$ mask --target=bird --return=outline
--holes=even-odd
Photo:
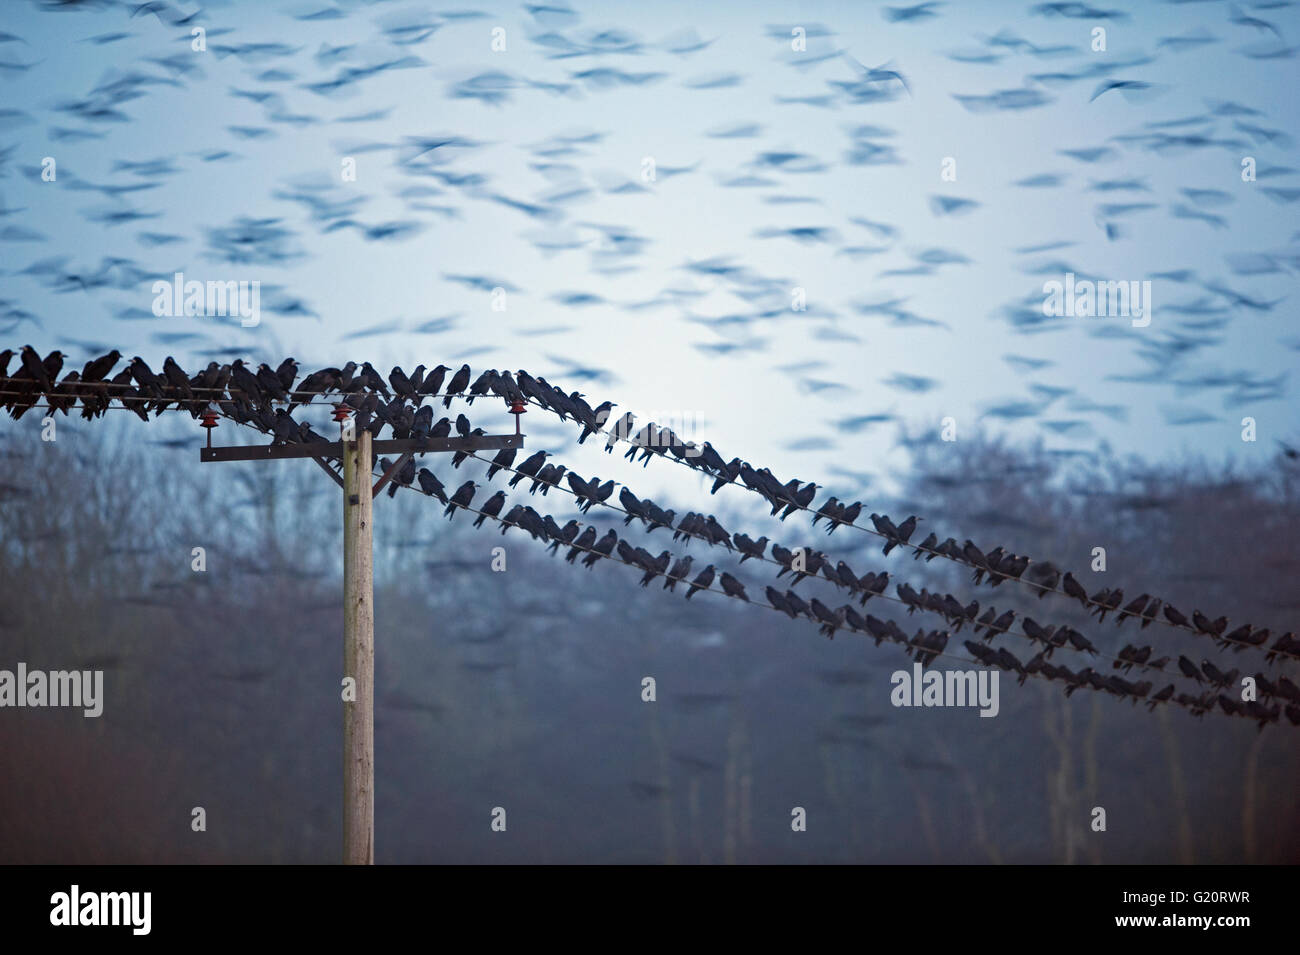
[[[486,477],[490,481],[500,470],[510,468],[516,455],[516,449],[512,448],[507,448],[499,451],[494,457],[487,471]]]
[[[446,374],[450,369],[446,366],[439,364],[425,374],[423,381],[416,389],[419,396],[435,395],[439,392]]]
[[[688,601],[698,590],[708,590],[714,578],[715,572],[714,566],[710,564],[695,577],[686,595]]]
[[[389,374],[388,379],[393,388],[393,392],[400,397],[413,399],[417,397],[416,390],[410,379],[399,366],[395,365]]]
[[[670,591],[675,591],[675,585],[689,573],[693,562],[693,557],[688,554],[677,559],[667,573],[664,588]]]
[[[465,481],[451,497],[444,513],[450,521],[457,506],[467,507],[472,501],[478,486],[474,481]]]
[[[1066,572],[1062,580],[1062,587],[1066,595],[1078,600],[1086,607],[1089,602],[1087,592],[1080,583],[1073,577],[1072,573]]]
[[[548,455],[547,451],[538,451],[531,455],[515,469],[516,473],[509,483],[509,487],[514,487],[526,478],[534,478],[543,465]]]
[[[583,565],[590,569],[599,559],[609,557],[614,548],[619,542],[617,534],[611,529],[591,546],[591,552],[582,560]]]
[[[585,551],[590,551],[597,540],[598,532],[595,527],[589,525],[573,542],[572,546],[565,558],[566,562],[573,563],[579,554]]]
[[[472,373],[469,364],[464,364],[453,376],[447,386],[447,395],[443,398],[444,407],[450,408],[453,395],[463,393],[470,380]]]
[[[741,582],[727,572],[723,572],[720,577],[720,583],[725,593],[733,597],[737,597],[741,599],[748,600],[745,590]]]
[[[488,517],[494,518],[498,516],[506,500],[506,495],[504,491],[497,491],[481,507],[481,512],[473,524],[474,527],[481,527]]]

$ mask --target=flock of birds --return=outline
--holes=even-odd
[[[377,246],[378,255],[393,255],[394,245],[489,209],[517,214],[538,257],[583,256],[603,284],[644,270],[653,240],[636,221],[610,222],[575,212],[585,202],[621,203],[687,177],[714,176],[719,191],[752,194],[761,223],[747,237],[757,249],[779,242],[824,252],[828,261],[881,262],[875,284],[939,278],[979,261],[971,251],[912,239],[902,225],[846,209],[841,222],[821,213],[816,177],[838,169],[880,171],[909,165],[899,130],[880,122],[850,121],[842,148],[799,149],[769,138],[790,124],[738,117],[705,129],[700,149],[754,143],[748,162],[713,166],[706,161],[657,164],[656,185],[593,168],[612,138],[596,128],[558,133],[520,146],[541,190],[526,196],[488,170],[489,136],[458,132],[389,134],[395,105],[374,98],[385,77],[426,74],[450,34],[477,29],[488,63],[446,83],[446,100],[497,111],[547,96],[558,104],[644,88],[669,89],[669,64],[726,59],[725,43],[687,27],[653,41],[626,27],[591,28],[564,2],[528,3],[517,16],[480,10],[378,10],[373,24],[359,24],[367,5],[324,0],[284,14],[291,30],[256,36],[260,21],[161,0],[37,0],[37,9],[120,13],[121,23],[80,39],[101,58],[139,42],[155,44],[154,55],[131,56],[81,93],[61,96],[44,117],[17,105],[0,110],[0,135],[7,139],[43,121],[55,155],[75,157],[48,183],[37,165],[18,163],[18,144],[0,146],[0,177],[12,166],[37,189],[60,189],[109,202],[80,213],[110,238],[132,228],[141,253],[121,249],[88,263],[64,254],[36,257],[11,272],[56,294],[104,295],[113,318],[128,323],[150,318],[147,308],[115,299],[174,269],[155,260],[199,241],[201,257],[227,266],[289,266],[310,257],[308,230]],[[1210,241],[1231,228],[1236,207],[1248,225],[1300,201],[1295,169],[1284,162],[1293,134],[1255,105],[1219,98],[1184,113],[1157,114],[1112,137],[1049,150],[1008,187],[1027,200],[1079,187],[1098,231],[1018,246],[1015,266],[1033,287],[1044,277],[1100,278],[1076,253],[1088,242],[1121,243],[1162,211],[1177,229],[1202,228]],[[1244,9],[1215,5],[1181,32],[1144,36],[1130,27],[1136,14],[1091,3],[1028,3],[1022,22],[953,40],[939,53],[969,75],[971,86],[950,93],[964,111],[1021,117],[1056,104],[1100,111],[1127,99],[1152,104],[1170,91],[1158,68],[1184,69],[1188,58],[1227,49],[1262,71],[1294,57],[1283,1]],[[1153,273],[1167,320],[1141,333],[1105,322],[1089,333],[1130,343],[1138,370],[1110,369],[1104,380],[1173,390],[1161,412],[1170,427],[1202,424],[1218,417],[1186,397],[1220,397],[1225,410],[1284,399],[1287,380],[1231,353],[1233,321],[1274,316],[1283,299],[1252,286],[1296,274],[1300,257],[1292,247],[1243,248],[1235,238],[1223,251],[1221,268],[1198,262]],[[617,296],[604,288],[527,290],[513,274],[445,271],[442,282],[486,295],[496,289],[535,296],[575,317],[603,307],[635,315],[666,309],[714,337],[692,343],[706,357],[746,359],[773,350],[797,319],[799,337],[832,347],[861,341],[862,318],[905,331],[953,329],[918,306],[915,294],[882,291],[836,303],[826,296],[796,315],[790,308],[791,275],[772,274],[735,256],[719,254],[685,260],[655,295]],[[404,208],[398,216],[368,212],[385,199],[371,185],[287,176],[270,190],[271,213],[238,216],[189,236],[166,223],[165,211],[146,205],[154,191],[322,126],[376,132],[337,142],[341,154],[392,160],[383,180]],[[916,101],[926,87],[900,63],[862,64],[850,54],[851,39],[828,24],[770,23],[746,40],[775,58],[787,91],[761,101],[768,110],[848,111]],[[76,160],[128,125],[152,96],[205,88],[211,69],[228,83],[229,141],[186,157],[163,155],[115,159],[105,177],[81,172]],[[1124,420],[1129,409],[1049,380],[1052,359],[1011,351],[1003,357],[1011,370],[1028,378],[1023,396],[989,403],[982,416],[1006,423],[1035,421],[1050,438],[1087,438],[1101,419]],[[1204,155],[1233,166],[1246,153],[1260,158],[1252,195],[1218,182],[1183,183],[1177,174],[1106,173],[1107,163],[1151,164]],[[952,4],[882,6],[883,29],[907,50],[952,11]],[[146,330],[155,345],[223,358],[249,353],[222,329]],[[1023,340],[1068,324],[1043,314],[1037,288],[993,308],[994,319]],[[833,398],[853,389],[829,361],[817,358],[777,365],[805,393]],[[344,339],[452,333],[465,316],[451,313],[413,322],[389,320],[345,331]],[[49,68],[22,35],[0,31],[0,78],[17,78]],[[943,222],[1004,210],[991,198],[936,191],[929,212]],[[265,284],[263,307],[278,318],[321,318],[319,308],[294,287]],[[0,210],[0,241],[17,251],[49,240],[39,222],[7,206]],[[679,78],[688,98],[743,87],[750,78],[727,70]],[[900,417],[892,410],[834,420],[821,448]],[[904,399],[944,388],[943,376],[897,372],[880,382]],[[1096,24],[1150,48],[1093,56],[1086,38]],[[0,335],[45,322],[17,298],[0,299]],[[487,52],[488,27],[505,22],[528,57]],[[542,324],[515,329],[528,338],[572,334],[578,326]],[[566,362],[587,381],[608,381],[612,369]],[[719,292],[741,306],[720,315],[706,299]],[[287,41],[338,26],[336,42]],[[80,329],[65,339],[85,351],[103,350]],[[206,59],[188,46],[198,28],[206,30]],[[1024,36],[1032,25],[1053,32],[1054,42]],[[335,106],[354,94],[367,96],[366,106]],[[1086,103],[1065,101],[1078,88]],[[1007,68],[1023,78],[1008,87]]]
[[[922,519],[914,515],[896,524],[887,514],[870,513],[862,524],[863,502],[816,501],[818,483],[780,478],[737,457],[728,460],[709,442],[695,443],[628,413],[615,418],[611,400],[593,406],[577,391],[568,392],[530,373],[420,365],[409,374],[397,365],[384,377],[368,362],[319,369],[301,377],[295,359],[251,370],[241,361],[215,363],[191,376],[170,356],[158,374],[138,355],[124,364],[116,349],[64,374],[64,356],[56,350],[43,358],[29,345],[0,352],[0,406],[16,419],[37,407],[94,419],[113,407],[128,409],[146,421],[169,411],[199,416],[211,412],[263,432],[275,444],[332,443],[293,416],[294,409],[327,401],[377,438],[386,432],[398,440],[483,435],[464,414],[435,418],[437,407],[489,398],[514,408],[532,404],[575,426],[577,444],[598,436],[606,453],[626,443],[628,459],[663,458],[699,472],[712,481],[711,494],[733,484],[762,498],[779,521],[801,512],[830,534],[844,525],[883,539],[882,553],[910,549],[914,560],[942,558],[971,570],[972,582],[995,588],[1011,583],[1026,586],[1041,599],[1050,593],[1078,603],[1101,624],[1109,614],[1117,626],[1132,618],[1143,631],[1154,622],[1206,638],[1222,649],[1264,651],[1266,663],[1300,658],[1300,641],[1292,631],[1281,634],[1193,611],[1190,617],[1159,596],[1143,593],[1126,600],[1124,589],[1107,587],[1090,595],[1073,573],[1000,547],[989,550],[931,532],[920,543],[911,543]],[[777,582],[789,574],[787,589],[765,586],[766,605],[751,598],[740,578],[712,563],[692,575],[695,557],[664,549],[657,555],[610,530],[573,519],[564,524],[522,502],[511,505],[504,489],[474,507],[481,484],[468,479],[452,491],[411,456],[400,469],[384,458],[376,464],[390,477],[389,494],[408,486],[438,500],[449,520],[460,510],[477,514],[475,528],[494,520],[502,532],[518,527],[568,561],[590,568],[604,558],[641,570],[643,587],[662,577],[667,591],[682,585],[687,600],[704,589],[814,623],[828,637],[845,630],[901,645],[924,665],[947,653],[949,642],[966,627],[984,640],[962,643],[976,662],[1014,672],[1022,682],[1031,675],[1065,683],[1067,694],[1084,686],[1152,705],[1171,702],[1201,714],[1215,708],[1267,724],[1283,717],[1300,726],[1300,689],[1286,677],[1253,673],[1260,700],[1241,700],[1232,694],[1243,674],[1177,655],[1177,673],[1199,685],[1195,694],[1086,667],[1076,671],[1050,662],[1058,649],[1099,656],[1090,639],[1072,626],[1043,624],[1023,613],[916,588],[884,571],[861,574],[823,552],[728,530],[712,515],[691,511],[681,517],[624,485],[612,503],[618,482],[585,477],[538,450],[516,465],[517,449],[503,449],[489,460],[465,449],[452,455],[453,470],[472,457],[487,463],[486,481],[506,473],[511,490],[527,482],[530,497],[557,489],[571,495],[582,516],[597,507],[620,513],[625,527],[639,520],[647,535],[661,528],[686,545],[694,539],[731,556],[773,564]],[[947,627],[906,634],[898,624],[857,610],[875,598],[943,618]],[[1112,669],[1162,674],[1174,658],[1155,655],[1152,646],[1127,644],[1112,661]],[[824,580],[850,599],[836,608],[793,589],[806,579]],[[1025,662],[991,639],[1010,633],[1027,639],[1037,652]]]

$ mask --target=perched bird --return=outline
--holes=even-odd
[[[1062,587],[1066,595],[1078,600],[1086,607],[1089,602],[1087,592],[1080,583],[1073,577],[1072,573],[1066,572],[1062,581]]]
[[[720,583],[725,593],[730,596],[748,600],[745,590],[741,582],[727,572],[722,572],[720,579]]]
[[[590,569],[598,560],[609,557],[619,542],[616,532],[611,529],[591,546],[591,552],[583,560],[582,564]],[[594,533],[594,528],[590,528]]]
[[[566,562],[573,563],[579,554],[585,551],[590,551],[597,540],[598,531],[595,527],[590,525],[573,541],[573,545],[565,558]]]
[[[693,562],[693,556],[687,555],[677,559],[667,573],[664,588],[670,591],[675,591],[675,585],[689,573]]]
[[[516,455],[516,449],[510,448],[499,450],[494,457],[487,471],[486,477],[490,481],[494,475],[504,468],[510,468]]]
[[[457,506],[467,507],[472,501],[478,486],[474,481],[465,481],[451,497],[444,514],[450,521]]]
[[[447,387],[447,395],[443,398],[444,407],[450,408],[453,395],[464,393],[472,374],[469,364],[464,364],[453,376]]]
[[[714,567],[711,563],[695,577],[686,595],[686,599],[690,599],[696,591],[709,589],[714,578],[715,571]]]
[[[419,396],[435,395],[439,392],[446,374],[450,369],[446,366],[439,364],[425,374],[423,381],[417,388]]]
[[[497,491],[480,508],[481,512],[473,524],[474,527],[481,527],[488,517],[494,518],[498,516],[506,500],[506,495],[504,491]]]

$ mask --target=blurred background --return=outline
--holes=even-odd
[[[446,522],[436,502],[407,490],[376,504],[377,862],[1296,862],[1298,741],[1295,728],[1141,705],[1001,674],[999,716],[981,719],[973,709],[894,709],[889,674],[912,666],[900,649],[845,632],[828,642],[808,624],[701,593],[688,603],[611,561],[589,570],[567,566],[521,532],[471,531],[466,513]],[[175,449],[134,418],[92,428],[61,424],[58,442],[39,444],[32,428],[5,433],[0,539],[0,630],[7,667],[104,669],[104,716],[85,720],[77,709],[4,710],[0,735],[0,858],[7,862],[337,862],[341,842],[341,512],[338,488],[307,461],[199,465],[197,427],[183,425]],[[962,443],[960,459],[934,462],[921,445],[901,507],[924,499],[934,519],[1079,568],[1101,542],[1115,580],[1262,625],[1283,626],[1298,614],[1300,468],[1281,457],[1266,471],[1225,470],[1190,461],[1158,468],[1110,457],[1068,470],[1040,449],[987,439]],[[860,571],[883,566],[917,584],[969,592],[960,570],[879,555],[876,539],[841,528],[830,548]],[[777,525],[749,495],[729,486],[715,499],[722,524],[818,546],[806,526]],[[1094,628],[1074,609],[1041,610],[1022,588],[990,598],[983,587],[973,595],[1077,625],[1111,656],[1136,629]],[[1183,632],[1150,627],[1155,653],[1209,654],[1225,670],[1243,661]],[[771,567],[748,563],[735,572],[756,593]],[[911,630],[899,607],[873,602],[868,609]],[[832,601],[830,584],[809,580],[800,591]],[[207,809],[207,832],[189,831],[193,806]],[[807,832],[790,831],[792,807],[808,810]],[[1107,832],[1089,830],[1092,807],[1107,809]],[[489,831],[490,812],[507,809],[507,833]],[[507,571],[491,571],[492,547],[506,546]],[[641,702],[643,677],[656,678],[658,702]],[[206,548],[207,572],[190,571],[194,546]],[[563,521],[572,497],[546,504]],[[669,545],[662,529],[649,536],[648,550]]]

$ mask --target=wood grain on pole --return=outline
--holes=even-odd
[[[355,702],[344,702],[344,778],[343,819],[345,864],[374,864],[374,643],[372,501],[370,479],[372,468],[371,433],[360,428],[356,441],[346,443],[344,457],[344,676],[355,680]]]

